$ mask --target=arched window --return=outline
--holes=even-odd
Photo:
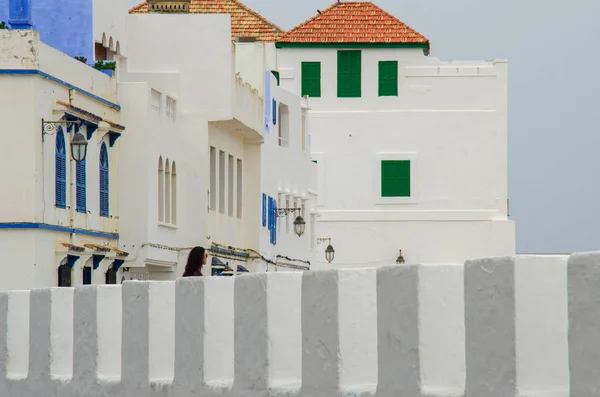
[[[76,208],[77,212],[83,213],[87,213],[86,198],[86,159],[76,163]]]
[[[175,161],[172,162],[171,179],[171,223],[175,226],[177,217],[176,215],[177,205],[177,181],[176,166]]]
[[[55,158],[55,205],[59,208],[66,208],[66,154],[64,133],[62,127],[59,127],[56,135]]]
[[[164,192],[165,190],[165,223],[171,223],[171,171],[169,159],[167,159],[165,166],[165,187]]]
[[[159,222],[164,222],[164,172],[162,156],[159,157],[158,172],[158,214]]]
[[[107,147],[103,141],[101,148],[100,153],[100,162],[99,166],[100,174],[100,215],[104,217],[109,217],[109,164]]]

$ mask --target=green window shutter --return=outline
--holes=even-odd
[[[357,97],[361,97],[361,51],[338,51],[338,76],[337,80],[338,86],[337,92],[339,97],[344,98]]]
[[[308,95],[310,97],[317,98],[321,97],[321,66],[320,62],[302,62],[301,71],[302,85],[301,89],[302,93],[302,96]]]
[[[398,96],[398,61],[379,61],[379,96]]]
[[[381,197],[411,197],[410,165],[410,160],[385,160],[381,162]]]
[[[271,71],[274,76],[275,77],[277,82],[277,86],[281,85],[280,84],[280,73],[277,71]]]

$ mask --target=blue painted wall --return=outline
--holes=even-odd
[[[39,32],[43,42],[73,57],[78,56],[86,57],[89,64],[93,63],[94,55],[93,20],[93,12],[92,0],[32,0],[31,5],[31,16],[33,29]],[[8,21],[10,4],[27,4],[27,0],[0,0],[0,20]]]

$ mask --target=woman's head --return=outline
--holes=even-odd
[[[205,248],[201,247],[194,247],[189,254],[184,274],[183,275],[184,277],[191,276],[197,271],[201,271],[202,265],[206,264],[207,258],[207,254]]]

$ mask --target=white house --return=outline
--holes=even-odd
[[[334,266],[345,266],[394,263],[397,259],[412,263],[460,263],[471,257],[511,254],[515,251],[514,223],[507,218],[507,62],[503,60],[487,62],[443,62],[429,55],[429,43],[426,38],[370,2],[338,2],[280,37],[277,43],[277,67],[282,88],[309,98],[312,158],[317,162],[319,175],[318,224],[319,241],[330,241],[336,252]],[[318,260],[325,265],[322,254],[325,244],[319,246]]]
[[[0,290],[116,282],[115,273],[129,254],[118,249],[120,211],[118,197],[119,175],[119,137],[126,133],[122,123],[115,79],[41,42],[39,34],[32,30],[0,30],[0,99],[0,117],[3,121],[2,137],[4,142],[1,149],[4,172],[0,178],[4,187],[0,194],[3,205],[0,211],[0,249],[3,254],[2,273],[9,276],[0,278]],[[88,145],[84,161],[76,161],[71,152],[72,143],[77,140]]]

